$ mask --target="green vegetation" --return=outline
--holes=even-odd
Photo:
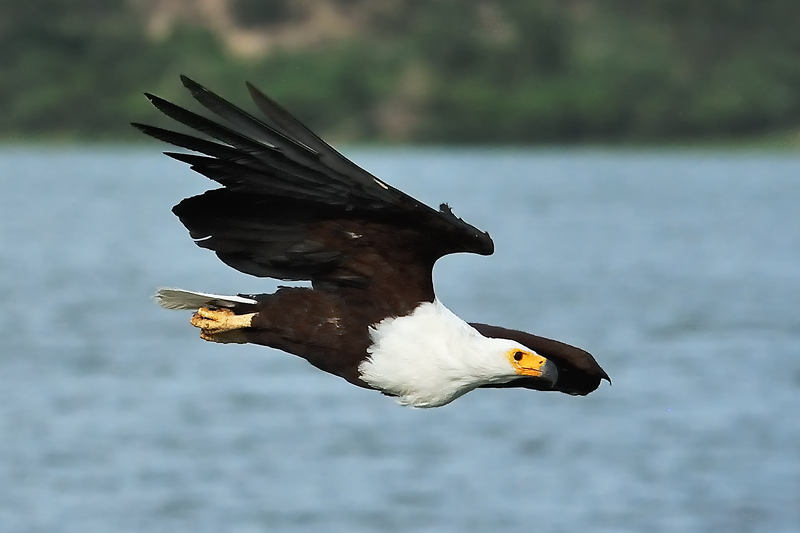
[[[360,15],[360,29],[349,38],[247,58],[233,56],[214,33],[203,25],[177,25],[161,39],[147,38],[142,10],[134,11],[125,3],[100,0],[0,0],[0,138],[138,139],[127,122],[158,120],[141,93],[146,90],[185,103],[177,75],[182,72],[241,104],[247,102],[242,80],[251,80],[316,128],[339,139],[468,143],[672,142],[690,139],[737,139],[800,129],[800,3],[793,0],[559,0],[525,1],[411,0],[368,11],[369,2],[331,0],[332,4]],[[244,28],[269,31],[283,24],[297,24],[305,15],[290,3],[231,0],[231,18]]]

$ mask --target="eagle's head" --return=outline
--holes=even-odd
[[[371,335],[373,343],[368,350],[368,356],[359,366],[361,380],[370,386],[396,398],[399,403],[419,407],[436,407],[444,405],[478,387],[504,386],[517,380],[536,383],[541,390],[552,388],[558,381],[558,368],[553,362],[521,343],[508,339],[486,337],[450,312],[438,301],[421,304],[411,315],[383,320],[372,328]]]

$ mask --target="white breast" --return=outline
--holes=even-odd
[[[435,407],[443,405],[481,385],[507,382],[517,377],[503,353],[514,345],[510,340],[486,338],[435,299],[434,303],[422,303],[408,316],[385,319],[372,327],[370,332],[373,343],[368,350],[369,356],[359,367],[361,379],[373,387],[396,397],[399,403],[416,407]]]

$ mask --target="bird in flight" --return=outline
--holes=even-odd
[[[198,246],[212,250],[227,265],[252,276],[311,282],[311,287],[282,287],[270,294],[225,296],[177,289],[160,289],[154,297],[163,308],[193,310],[191,324],[200,329],[202,340],[224,343],[254,343],[282,350],[303,358],[316,367],[360,387],[377,390],[408,406],[439,407],[477,388],[524,388],[586,396],[608,376],[588,352],[561,342],[502,327],[462,321],[435,297],[432,276],[434,262],[448,254],[462,252],[491,255],[495,247],[490,236],[456,217],[445,203],[437,211],[395,188],[350,161],[251,84],[246,85],[261,115],[256,118],[183,75],[181,80],[196,101],[225,123],[192,112],[146,92],[148,100],[168,117],[204,135],[197,136],[134,122],[143,133],[191,152],[165,152],[223,186],[182,201],[172,209]]]

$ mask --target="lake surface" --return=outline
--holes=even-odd
[[[213,185],[149,145],[133,149],[0,149],[0,531],[7,532],[394,532],[800,532],[800,159],[799,155],[671,152],[356,150],[347,153],[388,182],[429,203],[449,202],[458,216],[491,233],[498,249],[494,257],[450,256],[436,265],[437,296],[462,318],[524,329],[589,349],[614,379],[586,398],[519,390],[478,390],[439,410],[414,410],[320,372],[296,357],[259,347],[204,343],[183,313],[164,311],[148,300],[157,286],[172,286],[223,293],[271,291],[277,284],[235,272],[192,243],[170,206]]]

